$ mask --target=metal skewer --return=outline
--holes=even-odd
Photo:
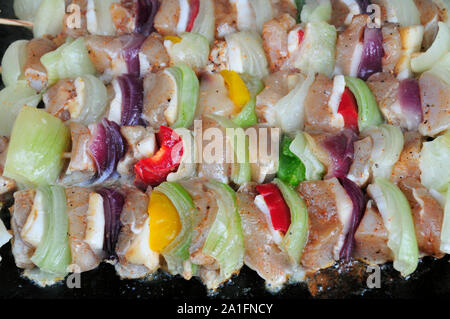
[[[0,18],[0,24],[3,25],[19,26],[26,27],[33,27],[33,22],[21,20],[15,19]]]

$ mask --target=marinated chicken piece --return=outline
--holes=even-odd
[[[175,122],[176,118],[173,118],[167,111],[168,109],[177,111],[177,92],[176,83],[173,78],[169,73],[162,71],[155,73],[149,73],[144,79],[144,101],[142,117],[148,124],[150,126],[157,129],[162,125],[169,126]],[[176,116],[177,112],[173,112]]]
[[[398,100],[398,96],[399,82],[391,73],[379,72],[381,73],[376,73],[369,77],[367,81],[367,84],[375,97],[377,101],[379,108],[387,122],[394,125],[399,126],[401,121],[401,109]]]
[[[219,266],[213,257],[203,254],[202,250],[212,225],[214,223],[218,208],[214,193],[207,188],[204,184],[205,180],[203,179],[194,179],[180,182],[190,194],[198,211],[197,220],[193,233],[192,242],[189,250],[190,252],[190,261],[195,264],[199,265],[209,270],[215,270],[219,269]]]
[[[89,199],[90,189],[79,187],[70,187],[65,189],[67,204],[67,213],[69,221],[69,241],[72,259],[71,266],[71,271],[76,272],[85,272],[97,268],[101,261],[102,261],[103,255],[101,251],[95,252],[85,240],[87,231],[89,227],[88,218]]]
[[[117,34],[130,34],[135,31],[136,19],[136,8],[137,4],[136,1],[128,0],[120,0],[120,2],[112,4],[110,8],[111,17],[117,31]]]
[[[423,41],[424,27],[421,25],[412,25],[410,26],[400,27],[399,30],[401,42],[401,46],[400,55],[399,59],[394,69],[395,73],[398,79],[414,78],[414,75],[411,68],[411,59],[421,51],[422,39]]]
[[[420,158],[420,153],[422,146],[422,136],[418,132],[414,131],[404,132],[404,145],[398,161],[394,164],[392,172],[392,180],[396,183],[408,177],[420,179],[420,168],[419,164]]]
[[[216,40],[212,45],[209,56],[209,62],[206,68],[207,71],[214,72],[219,72],[223,70],[233,70],[239,73],[243,73],[246,68],[245,64],[249,62],[245,59],[249,58],[239,53],[235,41],[239,41],[231,35],[225,36],[225,40]],[[243,31],[242,34],[246,32],[254,35],[254,39],[261,43],[261,47],[256,51],[260,51],[256,54],[264,56],[264,64],[267,62],[265,57],[264,50],[260,36],[254,31]],[[261,77],[267,75],[266,65],[264,65],[262,71],[252,74]],[[254,42],[259,47],[259,43]],[[246,27],[244,30],[248,30]]]
[[[47,112],[59,118],[63,121],[68,121],[70,118],[70,113],[69,109],[76,103],[76,88],[73,80],[69,79],[61,79],[55,84],[50,87],[43,96],[43,100],[46,107]]]
[[[145,76],[148,72],[157,72],[170,65],[170,58],[164,46],[162,37],[156,33],[153,33],[149,36],[148,36],[141,46],[139,54],[140,68],[140,72],[141,76]]]
[[[230,163],[226,163],[225,157],[226,151],[226,137],[225,130],[215,120],[205,117],[201,118],[202,122],[203,138],[202,142],[203,144],[201,149],[203,153],[198,155],[202,156],[202,160],[198,167],[198,176],[207,178],[208,179],[215,179],[223,183],[228,183],[231,174],[232,166]],[[217,144],[216,138],[223,138],[225,142]],[[223,149],[219,150],[214,147],[215,144],[219,145],[223,145]],[[208,130],[210,134],[204,134]],[[217,130],[220,130],[220,136]]]
[[[125,203],[120,218],[122,225],[116,248],[116,252],[119,260],[115,267],[121,278],[142,278],[156,271],[159,266],[159,253],[150,250],[149,241],[150,232],[149,231],[149,219],[147,209],[149,199],[147,195],[134,187],[124,186],[121,188],[125,195]]]
[[[34,248],[38,247],[44,235],[45,223],[45,208],[43,202],[43,197],[40,192],[36,192],[36,196],[34,197],[31,211],[28,216],[20,234],[21,238],[25,243],[30,245]]]
[[[68,229],[68,238],[71,251],[71,263],[68,272],[82,272],[97,268],[103,257],[103,228],[101,228],[100,244],[95,249],[89,241],[88,234],[93,232],[98,233],[100,229],[94,228],[90,220],[91,210],[94,208],[94,213],[100,213],[102,218],[104,218],[103,205],[101,202],[101,212],[95,211],[98,207],[91,207],[90,192],[88,188],[74,187],[70,187],[65,189],[67,212],[69,226]],[[11,221],[14,232],[14,245],[13,252],[16,251],[15,258],[19,268],[19,262],[24,268],[31,269],[33,265],[30,259],[34,251],[39,245],[43,237],[45,228],[45,207],[43,203],[42,194],[34,191],[20,191],[15,194],[15,204]]]
[[[127,73],[127,66],[122,55],[124,44],[129,36],[116,37],[108,36],[92,35],[85,37],[85,43],[90,59],[98,73],[101,73],[105,82],[110,82],[114,76],[115,77]]]
[[[270,126],[276,126],[277,122],[275,112],[275,104],[282,98],[289,93],[289,86],[288,73],[284,71],[279,71],[279,72],[269,74],[263,80],[265,87],[257,96],[256,101],[256,105],[255,110],[257,114],[259,123],[266,123]]]
[[[296,267],[287,253],[280,248],[275,241],[267,223],[266,216],[257,207],[253,201],[258,194],[255,188],[255,184],[251,183],[241,187],[237,193],[237,197],[239,210],[244,237],[244,242],[245,250],[244,261],[247,266],[256,271],[271,287],[278,287],[284,284],[293,273]]]
[[[154,22],[154,26],[158,33],[163,36],[170,35],[177,35],[177,26],[179,22],[181,9],[179,0],[166,0],[162,1],[158,12],[155,17]],[[186,30],[182,30],[183,33]]]
[[[419,179],[409,177],[399,181],[398,185],[408,200],[410,205],[414,223],[416,236],[420,253],[424,255],[430,255],[438,257],[442,257],[444,255],[440,251],[440,239],[443,216],[443,210],[439,203],[430,193],[427,188],[420,183]]]
[[[125,202],[120,218],[122,225],[128,225],[131,232],[137,233],[142,230],[146,223],[148,218],[147,207],[148,207],[149,195],[142,192],[138,189],[134,187],[123,186],[121,190],[125,196]]]
[[[237,15],[236,6],[230,4],[230,0],[214,0],[215,18],[215,22],[216,38],[220,39],[225,37],[227,35],[233,33],[237,31]]]
[[[67,12],[66,13],[63,19],[63,29],[62,33],[64,37],[71,37],[76,38],[84,36],[88,34],[86,14],[87,10],[88,0],[70,0],[66,2],[66,8],[68,9],[70,5],[76,5],[80,10],[79,20],[80,24],[75,26],[75,22],[73,18],[75,11]]]
[[[263,38],[263,46],[269,65],[271,73],[279,70],[287,57],[288,57],[288,33],[295,25],[295,19],[288,14],[285,14],[266,22],[263,27],[262,40]]]
[[[439,13],[439,17],[440,21],[448,21],[449,16],[450,18],[449,14],[448,9],[447,11],[448,6],[446,6],[444,2],[437,0],[439,1],[435,1],[435,2],[438,6]]]
[[[50,87],[44,95],[43,99],[47,112],[48,112],[64,121],[68,121],[81,122],[86,121],[86,116],[89,98],[90,98],[88,85],[86,78],[82,77],[78,77],[73,80],[71,79],[62,79]]]
[[[48,77],[47,72],[45,68],[42,64],[40,60],[43,55],[51,51],[54,51],[57,47],[51,40],[43,38],[36,38],[29,41],[26,46],[27,53],[27,57],[26,62],[24,66],[24,72],[25,78],[29,86],[39,92],[43,91],[47,87],[48,83]]]
[[[223,278],[220,274],[220,266],[216,260],[212,257],[204,254],[202,250],[211,228],[215,220],[218,209],[217,202],[215,198],[215,193],[208,189],[205,184],[206,179],[198,178],[180,181],[180,183],[189,193],[197,210],[196,222],[194,228],[191,245],[189,250],[190,254],[189,262],[199,265],[200,267],[197,274],[208,289],[216,289],[222,282],[229,278]],[[191,271],[185,269],[182,277],[189,279],[192,275]]]
[[[346,15],[342,18],[344,18],[344,24],[347,25],[351,24],[353,17],[360,14],[367,13],[362,11],[361,6],[368,5],[371,3],[369,2],[362,2],[355,0],[340,0],[342,4],[346,6],[347,10]],[[345,10],[339,8],[337,8],[341,10],[341,14],[344,14]]]
[[[391,73],[381,72],[372,75],[367,79],[367,84],[375,97],[380,110],[388,123],[409,130],[416,130],[420,122],[420,118],[418,117],[409,116],[403,112],[402,107],[399,101],[399,95],[400,81],[394,77]]]
[[[349,179],[356,183],[360,187],[364,187],[369,180],[371,174],[370,167],[370,160],[373,144],[372,138],[369,136],[354,142],[354,158],[349,170],[347,177]]]
[[[345,237],[348,232],[352,210],[352,203],[346,192],[335,177],[324,181],[307,181],[300,183],[297,189],[306,204],[309,218],[309,231],[308,240],[303,252],[301,263],[307,271],[311,272],[331,266],[335,261],[339,259],[339,254],[344,243]]]
[[[305,131],[309,132],[314,131],[336,132],[343,128],[344,124],[343,118],[340,114],[334,113],[329,104],[330,97],[333,91],[333,81],[323,74],[318,74],[316,77],[309,90],[304,103],[305,121]]]
[[[11,214],[11,227],[14,235],[11,241],[12,243],[12,253],[14,257],[17,268],[28,269],[35,268],[31,260],[34,250],[33,246],[22,240],[21,233],[23,228],[32,210],[34,198],[36,192],[33,190],[22,190],[14,193],[14,206],[10,208]]]
[[[120,174],[122,179],[131,182],[134,178],[134,166],[139,160],[153,156],[157,149],[155,134],[153,129],[140,126],[121,126],[121,133],[127,143],[127,150],[125,156],[118,162],[117,171]]]
[[[197,116],[208,114],[214,114],[227,117],[231,116],[235,107],[234,103],[229,97],[229,93],[222,75],[215,73],[203,72],[200,77],[200,85],[199,100],[197,112]]]
[[[209,57],[209,61],[206,67],[206,70],[213,73],[218,73],[224,70],[228,69],[227,41],[222,40],[218,40],[220,41],[215,41],[210,51]]]
[[[398,62],[399,62],[402,50],[402,44],[399,30],[397,24],[389,23],[385,23],[381,28],[383,39],[383,45],[384,55],[382,59],[382,63],[383,71],[386,72],[393,73]]]
[[[346,30],[338,35],[336,50],[336,60],[335,73],[352,76],[356,77],[361,60],[363,49],[363,41],[364,31],[368,19],[368,15],[354,15],[351,25]]]
[[[278,16],[284,14],[288,14],[292,17],[296,17],[297,15],[297,8],[293,0],[271,0],[272,7],[274,11],[274,16]]]
[[[422,107],[423,121],[419,126],[419,132],[425,136],[435,136],[440,133],[445,131],[450,128],[450,91],[448,85],[430,72],[423,72],[419,79],[420,94]]]
[[[422,45],[423,49],[425,50],[429,48],[433,42],[437,34],[438,30],[438,24],[440,12],[439,13],[439,8],[433,0],[414,0],[416,6],[420,14],[420,24],[424,26],[424,35]]]
[[[1,136],[0,139],[0,208],[3,201],[10,199],[12,192],[16,189],[16,185],[15,181],[9,178],[2,176],[6,160],[7,151],[9,142],[8,138]]]
[[[293,1],[285,0],[280,1],[278,0],[261,1],[235,0],[229,0],[230,5],[236,12],[237,29],[240,31],[250,31],[260,33],[262,32],[263,24],[275,17],[280,17],[284,15],[291,17],[296,17],[296,7]]]
[[[355,239],[355,246],[353,254],[354,258],[370,264],[382,264],[393,260],[393,256],[391,251],[387,245],[388,239],[388,232],[384,225],[382,216],[371,199],[367,204],[367,205],[364,215],[358,227],[354,237]]]
[[[88,152],[89,143],[91,136],[90,130],[85,126],[79,123],[71,122],[69,126],[71,130],[72,148],[70,156],[70,161],[66,170],[59,180],[64,185],[75,185],[87,181],[92,178],[93,178],[96,172],[95,164]]]
[[[348,23],[347,24],[348,17],[350,13],[349,7],[341,0],[331,0],[332,9],[331,14],[331,19],[329,23],[335,26],[339,30],[344,29]]]

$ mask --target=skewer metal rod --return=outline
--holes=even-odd
[[[5,25],[18,26],[27,27],[31,27],[33,26],[33,22],[21,20],[13,19],[0,18],[0,24]]]

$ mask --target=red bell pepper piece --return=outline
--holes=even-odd
[[[157,134],[157,140],[160,146],[159,150],[151,157],[140,160],[135,165],[134,169],[137,176],[137,181],[139,184],[143,183],[154,186],[159,184],[166,180],[168,174],[175,171],[178,167],[181,161],[181,158],[183,154],[183,145],[181,137],[171,129],[165,126],[161,126],[160,130]]]
[[[342,96],[338,109],[338,113],[342,115],[344,119],[345,127],[351,129],[359,135],[358,120],[358,108],[356,100],[353,94],[350,89],[346,87]]]
[[[273,228],[284,233],[288,231],[291,221],[290,210],[283,197],[280,191],[276,185],[272,183],[268,183],[255,186],[257,190],[262,196],[269,210]]]
[[[188,23],[186,28],[186,32],[191,32],[192,29],[196,18],[199,12],[200,1],[198,0],[191,0],[190,3],[190,13]]]
[[[298,44],[300,45],[303,40],[304,36],[304,31],[301,29],[299,29],[298,32]]]

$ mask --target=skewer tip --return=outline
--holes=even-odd
[[[22,20],[14,19],[0,18],[0,25],[5,25],[18,26],[27,27],[31,27],[33,26],[33,22]]]

